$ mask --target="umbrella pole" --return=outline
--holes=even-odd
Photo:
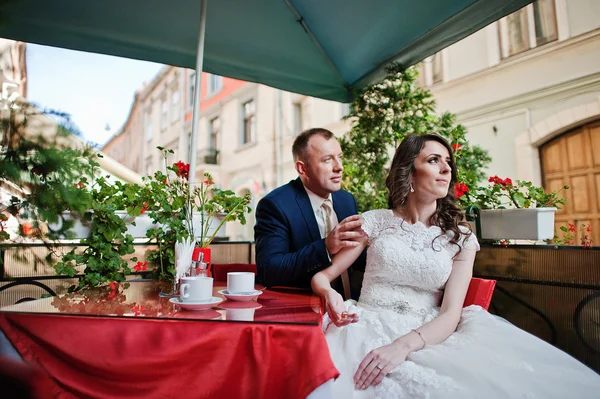
[[[193,192],[196,178],[197,148],[199,126],[200,108],[199,110],[202,77],[203,65],[203,59],[205,39],[206,18],[207,6],[207,0],[201,0],[201,11],[199,32],[198,39],[197,60],[196,64],[195,85],[192,113],[193,116],[192,121],[191,145],[190,147],[191,153],[189,158],[190,162],[190,185],[189,183],[190,194]]]

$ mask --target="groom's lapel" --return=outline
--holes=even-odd
[[[299,179],[296,181],[301,183],[299,186],[295,184],[296,194],[296,199],[298,206],[307,225],[310,234],[313,242],[321,239],[321,238],[316,219],[314,212],[307,193]]]

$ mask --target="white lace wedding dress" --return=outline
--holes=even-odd
[[[359,364],[369,351],[387,344],[436,317],[440,306],[444,287],[452,268],[452,258],[458,249],[456,245],[450,244],[447,236],[439,237],[441,230],[437,227],[427,227],[419,222],[412,225],[393,215],[392,210],[377,210],[363,213],[363,228],[369,236],[366,270],[359,302],[346,301],[348,311],[359,315],[360,322],[339,328],[332,324],[326,315],[323,323],[332,358],[341,375],[334,383],[334,398],[461,398],[518,398],[537,399],[560,398],[600,398],[600,376],[572,357],[477,306],[465,308],[456,332],[441,343],[412,353],[377,386],[361,391],[354,391],[353,376]],[[480,247],[472,234],[469,239],[462,243],[463,247]]]

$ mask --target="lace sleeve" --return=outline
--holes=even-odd
[[[467,237],[468,232],[469,234],[469,229],[463,226],[459,226],[460,229],[463,234],[460,244],[461,244],[462,248],[468,249],[469,248],[473,248],[477,251],[481,250],[480,249],[480,246],[477,239],[475,232],[471,232],[471,234]]]
[[[369,244],[377,237],[382,229],[385,219],[387,210],[371,210],[373,211],[368,211],[362,214],[361,217],[363,221],[362,229],[367,233],[368,239]]]

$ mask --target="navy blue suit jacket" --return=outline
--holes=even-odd
[[[258,202],[256,210],[255,238],[256,246],[257,280],[265,286],[282,286],[309,287],[312,276],[331,264],[326,250],[325,241],[320,236],[316,218],[307,193],[299,177],[274,190]],[[350,193],[341,190],[332,194],[333,206],[340,223],[344,218],[358,213],[355,199]],[[355,271],[364,271],[365,255],[364,253],[349,270],[353,282],[352,296],[357,297],[361,281],[355,282],[362,279],[362,274]]]

